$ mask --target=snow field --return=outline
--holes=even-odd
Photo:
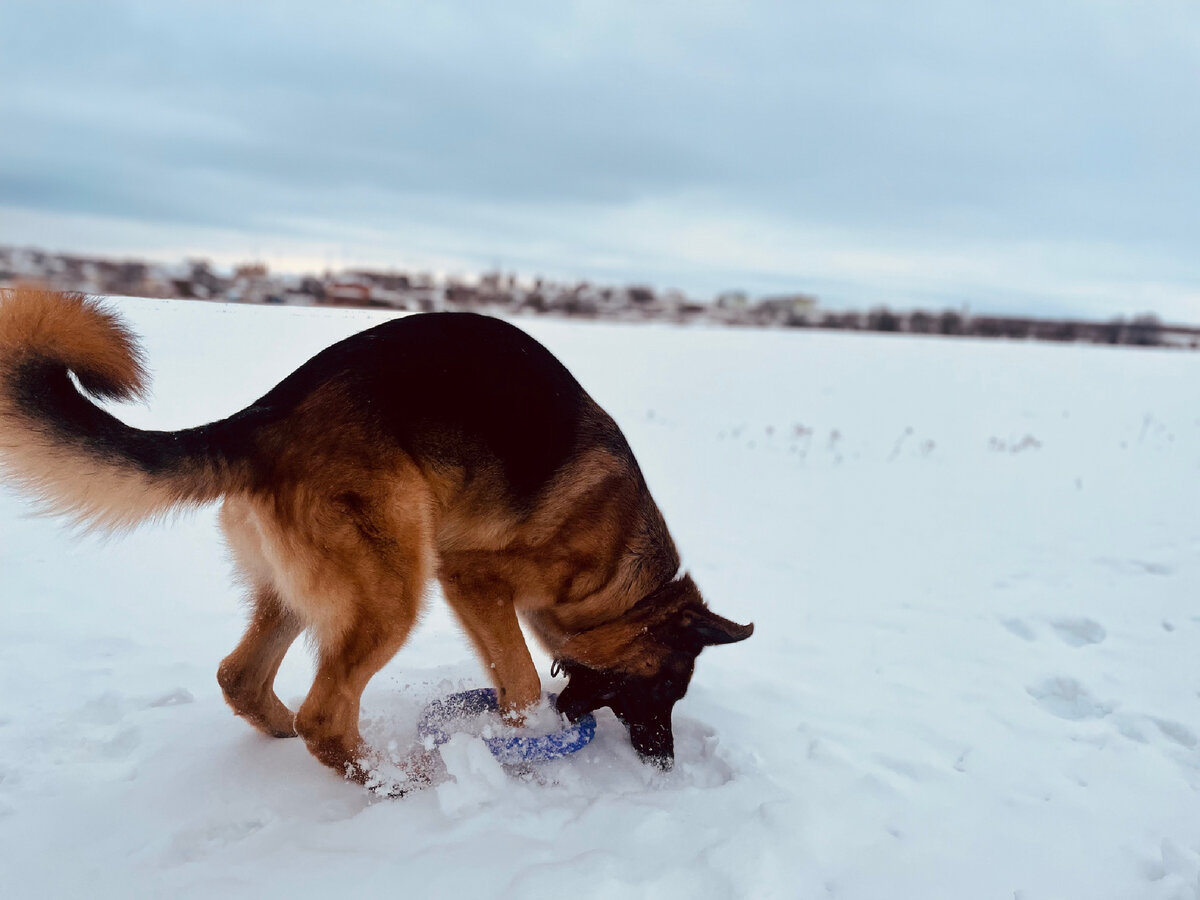
[[[560,357],[625,430],[688,564],[714,610],[758,629],[748,643],[704,651],[689,695],[676,707],[677,769],[665,776],[639,764],[619,723],[601,711],[596,740],[572,759],[506,772],[469,733],[454,737],[441,751],[453,781],[396,802],[378,802],[327,773],[297,742],[264,739],[227,711],[214,678],[217,663],[237,642],[243,618],[210,510],[116,540],[74,539],[10,495],[0,496],[0,894],[7,897],[317,897],[332,891],[425,896],[730,898],[1200,898],[1200,354],[802,332],[711,330],[518,320]],[[120,300],[145,343],[155,384],[152,403],[118,410],[127,422],[174,429],[225,415],[246,404],[320,347],[383,319],[375,313]],[[363,733],[378,747],[412,747],[421,710],[432,697],[486,683],[483,671],[435,594],[420,627],[363,696]],[[307,691],[312,665],[298,642],[276,684],[293,709]],[[562,688],[537,652],[546,690]]]

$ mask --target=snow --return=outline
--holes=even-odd
[[[520,320],[563,360],[625,429],[690,568],[716,611],[757,627],[748,643],[704,651],[690,693],[676,708],[677,768],[667,775],[639,764],[619,723],[601,711],[595,741],[573,757],[518,771],[501,768],[477,737],[459,733],[440,751],[453,780],[398,801],[378,801],[319,766],[298,742],[266,739],[228,712],[213,676],[244,623],[211,510],[111,541],[73,538],[11,495],[0,496],[0,887],[3,897],[320,897],[332,891],[367,896],[727,898],[1200,898],[1200,353],[799,332],[682,329]],[[153,402],[120,410],[137,425],[174,428],[229,414],[321,347],[384,318],[380,313],[122,300],[120,304],[144,339],[156,380]],[[431,698],[487,683],[464,638],[435,596],[420,627],[364,694],[363,733],[379,748],[414,746],[417,720]],[[313,671],[299,642],[278,676],[279,695],[295,707]],[[561,690],[544,656],[535,654],[547,690]]]

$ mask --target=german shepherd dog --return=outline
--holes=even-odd
[[[251,406],[221,421],[176,432],[144,431],[126,425],[88,399],[129,399],[142,395],[147,381],[136,339],[115,314],[86,296],[20,288],[0,294],[0,462],[7,477],[47,511],[86,527],[114,533],[180,509],[222,500],[220,522],[239,573],[250,588],[251,616],[245,636],[217,670],[218,681],[232,710],[269,736],[301,736],[315,758],[355,782],[370,784],[374,757],[358,730],[361,693],[371,677],[398,651],[417,618],[425,584],[435,577],[498,691],[501,710],[515,721],[541,697],[540,679],[517,621],[520,616],[569,678],[557,709],[571,720],[606,705],[621,719],[640,758],[665,768],[674,760],[672,709],[688,688],[697,655],[707,646],[742,641],[754,631],[711,612],[688,575],[623,433],[551,353],[512,324],[478,314],[436,313],[398,318],[341,341],[317,354]],[[289,646],[306,629],[317,646],[316,680],[296,714],[274,694],[274,677]]]

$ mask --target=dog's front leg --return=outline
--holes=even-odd
[[[525,711],[537,703],[541,696],[541,683],[517,618],[512,589],[504,579],[463,558],[457,560],[452,557],[443,561],[443,570],[440,578],[445,596],[471,641],[498,693],[500,709],[506,719],[515,724],[523,724]]]

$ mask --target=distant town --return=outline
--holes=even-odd
[[[473,311],[505,315],[546,315],[622,321],[651,321],[773,328],[807,328],[1132,345],[1200,349],[1200,328],[1164,324],[1152,313],[1104,322],[969,314],[961,309],[896,311],[881,306],[866,311],[822,310],[812,294],[794,293],[754,298],[742,291],[726,291],[709,300],[694,299],[677,290],[659,291],[647,285],[599,285],[586,281],[567,283],[491,271],[476,277],[445,276],[426,272],[362,269],[300,275],[273,273],[262,262],[250,262],[223,272],[203,259],[170,264],[48,252],[36,249],[0,246],[0,288],[24,282],[91,294],[189,299],[240,303],[381,308],[402,311]]]

